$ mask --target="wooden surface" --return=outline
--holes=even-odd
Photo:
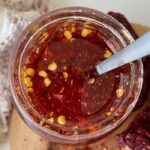
[[[44,140],[30,129],[22,120],[18,114],[15,109],[12,112],[12,114],[10,122],[10,130],[9,134],[10,146],[11,149],[9,150],[48,150],[49,143],[48,142]],[[149,31],[150,29],[149,27],[145,27],[140,25],[135,24],[131,24],[133,25],[133,27],[138,34],[141,35],[147,31]],[[135,114],[134,112],[123,125],[118,129],[117,133],[120,132],[126,128],[131,121]],[[112,140],[108,141],[109,149],[111,150],[115,147],[116,143],[114,139],[110,139]],[[98,150],[101,150],[101,148],[98,148]],[[97,148],[93,149],[96,150]],[[58,148],[55,149],[58,150]],[[70,149],[72,148],[67,148]]]
[[[18,113],[14,108],[11,116],[10,129],[10,146],[11,150],[47,150],[48,148],[48,143],[35,133],[26,125],[20,117]]]

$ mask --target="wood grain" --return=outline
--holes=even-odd
[[[132,26],[137,34],[140,36],[144,34],[145,32],[150,31],[150,27],[148,27],[140,25],[133,23],[132,22]]]
[[[9,134],[10,144],[11,150],[48,150],[48,142],[43,139],[31,130],[22,120],[15,109],[12,112],[12,114],[10,124],[10,130]],[[138,35],[141,35],[145,33],[145,32],[150,30],[150,28],[149,27],[145,27],[141,25],[133,24],[132,23],[133,28],[134,28]],[[120,132],[126,128],[131,121],[135,114],[134,112],[123,125],[118,129],[117,133]],[[116,143],[114,139],[111,139],[108,143],[110,146],[111,144],[110,148],[111,150],[115,147]],[[98,150],[102,149],[99,146]],[[71,149],[71,147],[67,149]],[[56,150],[58,150],[57,147]],[[96,150],[95,148],[94,150]]]
[[[15,108],[12,112],[10,127],[10,146],[11,150],[47,150],[48,148],[48,143],[35,133],[26,125],[20,117]]]

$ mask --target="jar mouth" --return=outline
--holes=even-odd
[[[82,131],[87,130],[87,127],[85,127],[79,128],[75,130],[71,128],[52,123],[49,122],[38,113],[27,100],[25,95],[23,91],[23,87],[21,79],[21,65],[22,59],[26,49],[26,47],[31,39],[33,39],[36,34],[37,34],[47,26],[48,26],[58,21],[62,21],[63,19],[67,21],[67,19],[73,19],[77,18],[83,20],[89,21],[93,23],[100,24],[109,30],[114,36],[118,38],[118,39],[124,47],[134,41],[133,39],[127,30],[119,23],[114,19],[109,16],[94,10],[86,8],[78,7],[72,7],[70,8],[66,8],[51,12],[33,22],[24,32],[23,36],[20,41],[21,44],[18,44],[16,49],[20,49],[19,48],[23,42],[27,42],[26,43],[23,48],[23,51],[19,53],[19,58],[17,61],[18,66],[15,71],[15,67],[16,61],[14,59],[18,53],[14,54],[13,59],[14,60],[12,64],[11,65],[11,90],[14,98],[14,102],[17,107],[21,113],[22,117],[27,116],[28,124],[32,123],[38,129],[44,132],[49,135],[63,139],[69,141],[79,142],[86,139],[87,140],[102,136],[111,131],[122,123],[132,111],[138,99],[141,90],[143,79],[143,70],[142,61],[138,60],[130,64],[131,68],[132,68],[131,75],[132,76],[130,86],[131,90],[130,91],[124,100],[124,101],[113,114],[104,120],[107,123],[112,121],[114,117],[114,115],[120,111],[125,110],[124,114],[120,116],[118,120],[115,123],[106,125],[103,129],[99,129],[102,123],[103,122],[100,122],[90,127],[98,129],[96,132],[83,134],[77,135],[71,135],[69,136],[60,134],[55,131],[46,128],[40,125],[35,121],[32,118],[25,108],[22,105],[19,101],[18,98],[15,87],[16,87],[14,79],[14,72],[17,71],[18,77],[17,76],[18,84],[21,88],[21,95],[23,100],[27,106],[26,106],[30,111],[35,113],[40,119],[49,124],[56,127],[69,131]],[[37,28],[35,33],[31,35],[30,29],[33,28],[36,23],[39,24],[39,23],[43,23],[42,25]],[[136,90],[134,98],[131,103],[130,97],[131,93],[134,89]],[[97,16],[100,16],[104,19],[108,21],[102,23],[103,20],[99,21],[97,19]],[[46,20],[42,20],[42,18],[47,17],[50,16],[49,22],[47,24]],[[85,15],[88,14],[89,16],[89,12],[92,12],[92,16],[96,16],[96,17],[92,18]],[[59,18],[52,19],[51,16],[55,15]],[[69,13],[72,12],[73,16],[65,16]],[[117,27],[121,29],[121,33],[117,32]],[[111,23],[115,23],[115,27],[111,27]],[[127,38],[129,43],[127,43],[125,38]],[[129,105],[124,108],[126,103],[127,106],[127,104]],[[60,16],[61,13],[63,17]],[[84,14],[85,16],[81,16]],[[30,37],[28,38],[25,37]],[[137,83],[134,82],[139,82]]]
[[[25,59],[27,54],[28,56],[27,48],[29,44],[33,42],[31,41],[30,43],[30,39],[33,40],[35,36],[36,37],[39,37],[38,34],[42,33],[44,29],[48,26],[52,26],[53,24],[57,24],[59,22],[67,22],[72,20],[79,23],[80,21],[81,20],[87,22],[97,23],[98,24],[95,20],[88,18],[80,17],[79,16],[77,20],[74,20],[77,18],[73,17],[64,17],[66,18],[61,18],[52,22],[50,22],[41,28],[35,33],[31,37],[26,45],[26,46],[23,50],[22,54],[21,54],[19,62],[19,73],[18,71],[19,76],[19,80],[22,93],[23,97],[25,101],[29,106],[32,111],[37,114],[37,116],[41,119],[39,120],[43,120],[46,124],[54,126],[58,128],[63,129],[67,131],[74,131],[73,126],[72,127],[68,127],[60,125],[56,123],[51,123],[41,115],[40,115],[34,107],[29,103],[28,98],[25,93],[24,87],[24,83],[22,82],[22,78],[23,78],[21,74],[23,71],[23,67],[22,62],[24,62],[23,59],[24,57]],[[131,69],[131,78],[130,87],[129,85],[130,90],[122,100],[124,102],[126,102],[130,96],[133,88],[133,83],[135,82],[134,75],[135,70],[134,65],[133,63],[130,63]],[[101,122],[106,122],[113,119],[113,114],[117,113],[120,108],[121,110],[121,106],[122,108],[123,103],[120,103],[120,106],[118,106],[111,116],[109,116],[103,120],[98,123],[94,125],[93,126],[93,127],[98,125],[99,124],[103,123]],[[76,129],[75,130],[75,131],[79,131],[83,132],[85,130],[89,128],[90,127],[80,127]],[[104,26],[101,22],[99,25],[103,27],[101,28],[107,28],[108,31],[105,30],[104,32],[112,32],[110,28],[105,25]],[[96,30],[97,33],[99,31],[93,27],[92,28],[88,27],[88,29]],[[115,54],[116,52],[114,48],[114,50],[112,48],[112,52],[113,50]],[[112,31],[114,32],[112,33],[117,35],[118,34],[114,33],[116,31]],[[126,46],[125,42],[124,44],[123,42],[123,46]],[[83,25],[81,23],[81,29]],[[39,40],[35,38],[35,42],[37,40]],[[112,40],[110,44],[112,45]],[[98,119],[97,121],[94,122],[98,122]],[[108,44],[110,43],[108,42],[107,42]],[[93,119],[93,116],[92,117]]]

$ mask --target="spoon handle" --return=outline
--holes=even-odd
[[[121,66],[138,59],[148,55],[150,54],[150,31],[139,38],[130,45],[126,47],[120,51],[116,53],[111,57],[100,63],[96,65],[96,69],[99,75],[105,73]]]

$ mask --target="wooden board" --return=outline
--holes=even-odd
[[[9,134],[10,146],[11,149],[9,150],[49,150],[47,149],[51,150],[50,145],[50,144],[35,133],[24,123],[20,117],[15,109],[12,112],[12,114],[10,122],[10,130]],[[135,24],[132,24],[133,27],[138,34],[141,35],[147,31],[149,31],[150,29],[149,27],[147,27]],[[126,128],[131,121],[134,116],[136,113],[136,112],[131,115],[130,116],[126,122],[116,131],[117,133],[120,132]],[[104,143],[107,145],[108,143],[110,150],[113,150],[116,144],[115,139],[110,139],[112,140],[108,140],[108,142]],[[103,149],[102,148],[101,145],[98,149],[99,150]],[[58,146],[58,144],[56,149],[55,147],[55,150],[59,150]],[[70,147],[66,149],[68,150],[72,148]],[[93,149],[96,150],[97,148]],[[97,145],[99,144],[98,142]],[[104,140],[105,142],[105,139]]]

